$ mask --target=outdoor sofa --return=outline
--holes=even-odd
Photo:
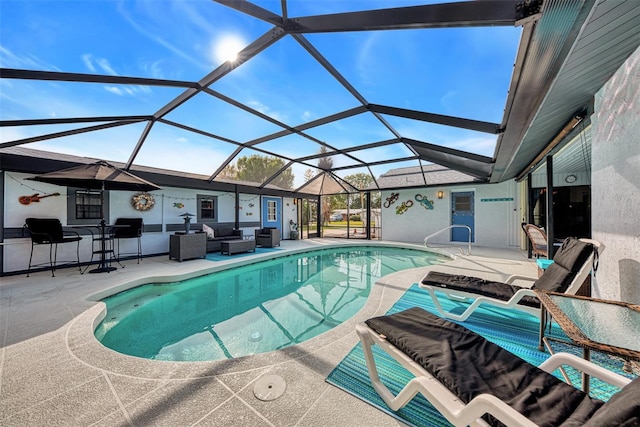
[[[209,234],[207,234],[207,238],[206,253],[221,251],[221,242],[225,241],[236,240],[243,240],[243,234],[242,230],[237,230],[232,228],[226,227],[216,227],[209,225],[207,226],[213,230],[213,237]],[[204,232],[202,225],[200,227],[201,232]]]

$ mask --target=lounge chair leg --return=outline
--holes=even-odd
[[[77,264],[80,274],[83,274],[82,268],[81,267],[79,259],[79,240],[77,243]]]
[[[29,277],[30,273],[30,269],[32,262],[33,250],[34,246],[32,242],[31,249],[30,257],[29,262],[29,263],[27,271],[27,277]]]
[[[462,314],[458,315],[454,314],[443,309],[433,288],[426,288],[430,295],[438,312],[442,315],[442,317],[459,321],[465,321],[477,307],[483,301],[479,298],[473,301],[473,302]],[[451,298],[455,300],[460,301],[458,298]],[[447,294],[448,298],[452,295]]]
[[[372,385],[375,390],[389,407],[394,411],[396,411],[408,404],[420,391],[418,384],[419,379],[415,378],[410,381],[396,396],[383,384],[378,375],[376,366],[372,350],[374,343],[368,333],[357,329],[362,345],[368,371]]]
[[[50,262],[52,274],[52,277],[55,277],[55,265],[57,261],[57,244],[55,244],[55,251],[54,248],[53,250],[54,244],[51,244],[50,249]]]
[[[119,245],[120,239],[113,239],[115,240],[117,240],[117,252],[114,251],[113,253],[116,254],[115,257],[115,261],[119,264],[121,268],[125,268],[125,265],[121,264],[120,259],[120,250]],[[111,244],[114,245],[113,240],[112,240]]]

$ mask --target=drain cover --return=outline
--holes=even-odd
[[[274,400],[281,396],[286,389],[286,382],[281,376],[273,374],[261,376],[254,385],[254,394],[257,399],[264,401],[269,401]]]

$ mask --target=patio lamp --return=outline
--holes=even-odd
[[[188,234],[189,234],[190,228],[190,223],[191,217],[193,217],[196,215],[187,212],[186,213],[179,215],[184,218],[185,233]]]
[[[444,195],[444,191],[438,191],[437,194],[437,198],[439,199],[443,199]]]

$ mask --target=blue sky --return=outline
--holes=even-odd
[[[245,46],[268,31],[271,25],[207,0],[92,1],[0,0],[0,61],[1,67],[198,81],[224,62],[216,54],[221,41],[233,37]],[[370,103],[500,123],[520,35],[520,28],[493,27],[427,30],[412,30],[314,34],[304,36]],[[211,86],[215,90],[291,126],[295,126],[360,105],[290,36],[285,37]],[[152,114],[180,93],[182,89],[127,85],[114,85],[2,79],[0,83],[0,116],[2,120]],[[205,174],[213,173],[236,146],[163,124],[156,124],[135,161],[139,164]],[[282,128],[258,118],[206,94],[200,94],[165,118],[243,143]],[[126,162],[144,129],[143,123],[24,145],[33,148]],[[387,116],[383,117],[405,137],[492,157],[496,136]],[[308,130],[308,134],[339,149],[393,138],[393,134],[368,113]],[[331,1],[294,0],[287,4],[290,17],[422,4],[414,1]],[[294,135],[265,143],[263,147],[293,158],[317,153],[319,145]],[[2,142],[89,125],[62,125],[0,128]],[[361,153],[364,161],[405,156],[404,147],[397,145]],[[258,5],[280,15],[280,1],[256,1]],[[353,161],[337,155],[333,165],[350,165]],[[300,183],[306,166],[295,166],[296,182]],[[392,167],[418,165],[414,163],[390,165],[375,171],[376,176]]]

